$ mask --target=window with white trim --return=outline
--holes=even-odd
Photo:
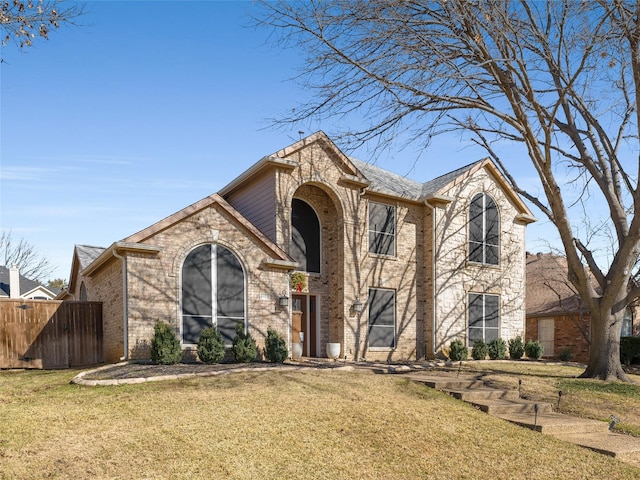
[[[391,348],[395,348],[395,291],[390,289],[370,288],[368,299],[368,343],[370,347]]]
[[[393,205],[384,204],[373,202],[369,202],[369,213],[368,217],[369,223],[368,227],[369,235],[369,252],[382,255],[391,256],[395,256],[396,252],[395,237],[396,207]]]
[[[203,330],[208,327],[215,327],[221,334],[226,345],[230,346],[235,336],[236,325],[241,324],[245,329],[245,275],[240,261],[232,251],[225,247],[214,244],[205,244],[194,249],[187,255],[182,268],[182,325],[181,332],[183,344],[192,345],[197,343]]]
[[[499,295],[468,293],[468,333],[469,343],[472,347],[476,340],[480,339],[487,343],[499,338],[499,322],[500,318],[499,311]]]
[[[498,265],[499,261],[500,224],[498,210],[495,201],[488,195],[484,193],[478,193],[472,200],[469,207],[469,262],[493,265]]]

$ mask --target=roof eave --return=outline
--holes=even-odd
[[[162,250],[160,246],[125,242],[115,242],[103,252],[88,266],[81,273],[85,276],[90,276],[94,273],[110,259],[111,257],[121,253],[133,253],[152,254],[154,255],[158,253]]]

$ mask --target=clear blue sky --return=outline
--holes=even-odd
[[[81,26],[65,27],[21,53],[14,45],[4,48],[1,76],[0,227],[32,244],[55,265],[54,277],[68,278],[74,244],[85,244],[106,247],[220,189],[261,158],[299,140],[299,129],[308,134],[321,128],[331,136],[338,131],[333,124],[292,126],[289,132],[273,129],[269,120],[295,107],[307,93],[291,81],[304,59],[300,51],[284,50],[267,42],[270,31],[251,27],[250,13],[257,8],[251,2],[229,1],[87,1],[87,14],[80,19]],[[415,164],[419,153],[405,149],[376,160],[377,165],[422,182],[486,156],[482,150],[462,144],[455,138],[440,138]],[[551,233],[547,222],[542,221],[528,229],[528,249],[540,250]],[[350,153],[366,161],[369,154],[365,149]]]

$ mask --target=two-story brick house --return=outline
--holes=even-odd
[[[146,357],[155,322],[161,318],[174,326],[185,349],[193,348],[205,326],[216,325],[230,344],[236,323],[243,324],[263,346],[268,326],[276,329],[291,343],[292,310],[301,311],[305,355],[323,357],[328,342],[341,344],[341,358],[398,361],[434,356],[458,337],[471,345],[474,339],[510,338],[524,333],[525,305],[525,229],[535,219],[490,160],[479,161],[423,184],[345,156],[324,133],[318,132],[259,161],[218,192],[107,248],[77,246],[74,253],[69,292],[71,297],[103,302],[105,355],[107,360]],[[291,283],[291,272],[303,272],[303,282]]]

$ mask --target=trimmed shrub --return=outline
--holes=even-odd
[[[573,359],[573,354],[571,349],[567,347],[567,348],[562,349],[558,356],[559,360],[565,362],[569,362]]]
[[[284,338],[275,330],[269,327],[267,331],[267,336],[265,346],[265,356],[268,361],[276,363],[283,363],[288,357],[288,350]]]
[[[488,353],[488,348],[486,343],[481,339],[477,339],[474,343],[472,349],[471,355],[474,360],[483,360],[487,357]]]
[[[235,361],[242,363],[248,363],[254,360],[257,354],[257,349],[255,341],[249,333],[245,333],[242,323],[236,326],[236,336],[233,341],[232,351]]]
[[[179,340],[173,328],[167,323],[159,320],[154,327],[154,334],[151,343],[150,353],[152,362],[155,364],[169,365],[178,363],[180,361],[182,354]]]
[[[468,349],[461,340],[458,339],[451,342],[449,356],[450,360],[455,361],[463,361],[468,359]]]
[[[225,352],[225,348],[224,341],[221,334],[214,327],[210,327],[203,330],[198,341],[197,348],[197,355],[201,361],[207,364],[212,364],[220,362],[224,358]]]
[[[541,358],[543,353],[543,346],[538,341],[528,340],[525,345],[525,352],[527,357],[532,359],[536,359],[536,360]]]
[[[621,337],[620,342],[620,359],[622,364],[629,365],[640,361],[640,337]]]
[[[524,347],[524,343],[522,340],[521,336],[516,336],[518,337],[513,338],[508,341],[509,349],[509,358],[517,360],[523,357],[525,352]]]
[[[500,360],[505,359],[507,350],[506,342],[503,339],[499,338],[491,341],[488,345],[488,355],[491,360]]]

